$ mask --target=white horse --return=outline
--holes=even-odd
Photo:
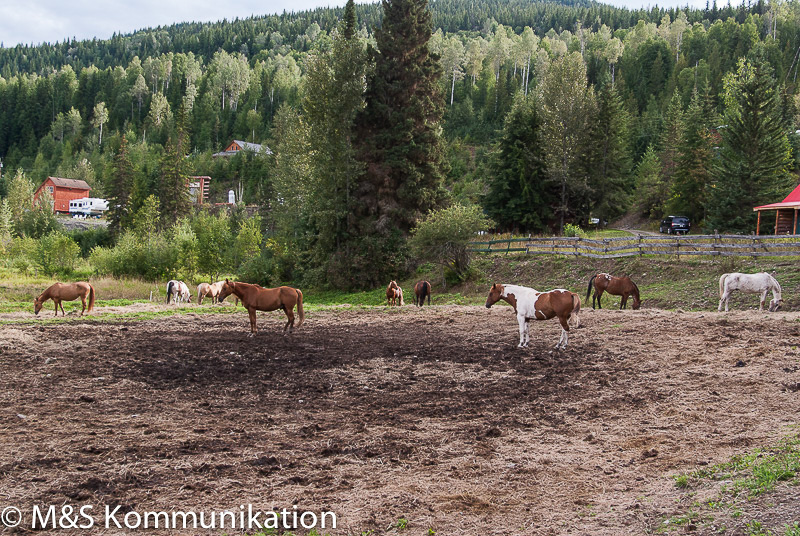
[[[176,280],[170,280],[167,285],[166,302],[168,304],[172,301],[177,304],[177,303],[184,302],[188,303],[191,299],[191,294],[188,287],[184,282]]]
[[[777,311],[781,306],[783,302],[781,294],[781,288],[778,282],[769,274],[764,272],[754,274],[732,273],[722,275],[719,280],[720,299],[718,311],[722,311],[723,302],[725,305],[725,311],[728,312],[728,303],[731,292],[735,290],[739,290],[750,293],[760,293],[761,297],[759,311],[763,311],[767,294],[771,290],[774,298],[770,301],[769,312]]]
[[[555,349],[565,349],[568,343],[569,322],[574,316],[575,328],[580,326],[579,312],[581,303],[580,297],[576,294],[564,289],[557,289],[546,292],[539,292],[531,288],[515,285],[492,284],[485,306],[489,308],[501,298],[512,306],[517,316],[519,325],[520,341],[518,347],[527,347],[529,340],[529,320],[546,320],[557,316],[562,327],[562,334]]]

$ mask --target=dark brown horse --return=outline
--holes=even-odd
[[[49,287],[38,297],[34,301],[34,311],[37,316],[46,300],[53,299],[55,306],[55,315],[56,317],[60,306],[62,314],[65,314],[62,304],[62,300],[71,301],[81,297],[83,307],[80,316],[87,312],[92,312],[95,300],[95,292],[92,286],[87,282],[65,283],[56,283]],[[88,294],[88,310],[86,299]]]
[[[279,309],[283,310],[288,318],[283,331],[285,335],[287,328],[290,334],[293,330],[295,317],[293,311],[296,304],[299,318],[298,328],[303,324],[305,315],[303,309],[303,295],[300,290],[286,286],[268,289],[256,285],[226,280],[220,293],[220,301],[231,294],[237,296],[249,313],[251,329],[251,336],[257,334],[256,311],[273,311]]]
[[[628,296],[633,296],[633,303],[632,308],[637,311],[640,307],[641,303],[639,290],[637,286],[628,276],[616,277],[606,273],[598,273],[590,278],[586,298],[588,302],[592,289],[594,285],[595,292],[592,298],[592,306],[593,310],[596,302],[598,307],[602,309],[601,302],[601,297],[604,292],[615,295],[621,296],[620,309],[626,308]]]
[[[428,299],[428,305],[430,305],[431,293],[431,285],[427,280],[423,280],[418,282],[417,282],[414,288],[415,296],[414,301],[414,305],[421,307],[423,306],[426,295]]]

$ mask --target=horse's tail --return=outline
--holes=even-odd
[[[95,301],[95,291],[92,285],[90,283],[89,286],[89,299],[88,304],[87,313],[92,311]]]
[[[580,325],[580,320],[579,315],[581,307],[581,303],[580,296],[576,293],[572,293],[573,309],[571,315],[575,317],[575,326],[577,329]]]
[[[426,280],[423,284],[423,300],[426,294],[427,295],[428,303],[428,305],[430,305],[431,295],[431,290],[430,283]]]
[[[170,297],[172,293],[172,289],[175,282],[171,281],[168,284],[166,296],[166,302],[168,305],[170,301]]]
[[[403,293],[402,289],[398,287],[399,290],[400,306],[404,306],[404,300]]]
[[[297,293],[297,307],[299,319],[299,322],[296,327],[300,327],[303,323],[305,318],[303,307],[303,295],[301,289],[295,289]]]
[[[724,293],[724,287],[725,281],[730,274],[729,273],[725,273],[720,276],[719,283],[719,290],[720,298],[721,300]]]
[[[586,299],[587,301],[589,300],[591,296],[591,292],[593,284],[594,281],[598,274],[595,274],[590,278],[588,286]]]

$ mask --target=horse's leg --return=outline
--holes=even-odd
[[[251,328],[251,332],[250,337],[254,336],[257,332],[256,314],[256,310],[254,308],[250,307],[248,310]]]
[[[518,347],[524,347],[526,343],[525,344],[526,322],[524,315],[518,315],[519,332],[520,336],[520,341]]]
[[[597,307],[602,310],[601,299],[603,292],[602,290],[596,290],[593,299],[593,309],[594,307],[594,298],[596,298],[597,302]]]
[[[53,300],[55,308],[55,316],[59,315],[58,314],[59,303],[57,299],[55,298],[53,298]]]
[[[765,289],[762,293],[761,298],[759,311],[763,311],[763,310],[765,303],[766,297],[768,293],[768,289]]]
[[[627,293],[623,293],[621,298],[620,309],[625,309],[627,304],[628,295]]]
[[[287,316],[287,322],[284,328],[284,334],[286,334],[287,327],[290,334],[293,332],[294,320],[295,318],[293,312],[293,308],[284,307],[284,310]]]
[[[86,308],[86,298],[85,294],[81,296],[82,304],[82,310],[80,314],[82,317]]]

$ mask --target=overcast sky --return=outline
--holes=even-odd
[[[299,11],[320,6],[343,6],[346,0],[236,0],[232,3],[218,0],[108,0],[101,2],[94,0],[31,0],[19,2],[11,0],[1,0],[0,5],[0,40],[6,48],[21,44],[38,44],[44,42],[57,42],[74,37],[80,40],[93,38],[104,39],[110,38],[114,33],[129,33],[139,29],[182,22],[204,21],[215,21],[291,11]],[[705,0],[663,0],[656,2],[641,0],[606,0],[612,4],[631,8],[651,6],[654,2],[662,6],[682,6],[705,7]],[[719,6],[728,2],[718,1]]]

